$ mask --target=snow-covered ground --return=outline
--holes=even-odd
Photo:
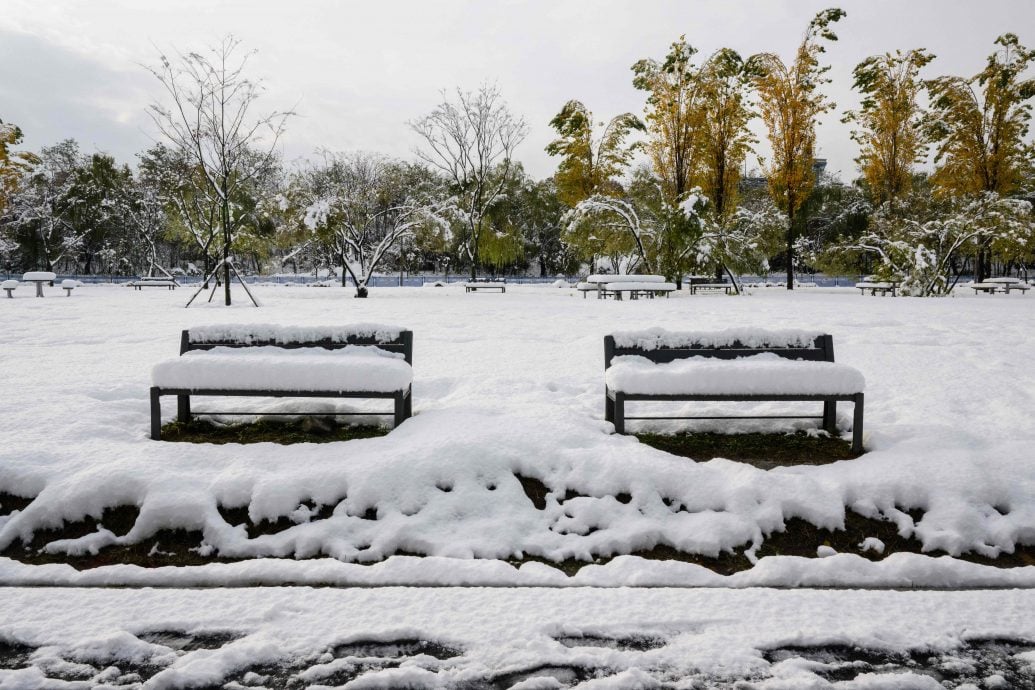
[[[724,578],[698,565],[625,557],[585,567],[573,579],[540,562],[513,567],[496,559],[532,556],[549,560],[606,558],[664,545],[709,556],[737,548],[752,557],[759,543],[794,517],[831,530],[843,526],[846,510],[890,520],[929,549],[994,557],[1035,541],[1035,366],[1031,297],[974,295],[938,300],[862,296],[850,289],[757,290],[747,298],[677,294],[670,299],[613,302],[584,299],[572,289],[517,285],[504,294],[464,293],[461,287],[377,289],[364,301],[339,288],[259,286],[262,309],[251,308],[242,292],[232,309],[209,305],[183,310],[187,293],[90,285],[67,298],[54,288],[47,299],[0,300],[0,378],[4,386],[0,422],[0,492],[37,498],[22,511],[0,516],[0,548],[117,505],[140,507],[132,531],[120,536],[104,528],[80,538],[50,544],[49,550],[71,554],[91,552],[111,544],[146,542],[158,530],[178,527],[204,531],[203,552],[232,558],[293,557],[201,566],[172,573],[119,565],[79,573],[66,565],[30,566],[0,558],[2,582],[209,584],[224,582],[528,584],[1003,586],[1035,586],[1035,565],[1005,570],[950,559],[898,553],[875,563],[847,553],[817,558],[768,557],[746,572]],[[733,328],[808,329],[832,333],[838,360],[866,376],[866,454],[854,461],[763,470],[722,459],[685,460],[617,435],[604,420],[603,335],[652,327],[683,331]],[[414,330],[414,416],[385,437],[326,444],[217,446],[149,441],[147,389],[154,364],[178,353],[179,330],[196,325],[253,322],[292,325],[396,324]],[[251,522],[289,516],[297,526],[253,538],[218,511],[246,506]],[[526,496],[517,475],[542,481],[551,491],[540,508]],[[851,405],[838,409],[843,427],[850,423]],[[432,560],[390,555],[399,552],[443,557]]]
[[[1035,686],[1035,595],[1033,591],[906,592],[640,589],[359,588],[350,590],[293,588],[156,591],[49,589],[30,589],[0,600],[0,689],[125,687],[172,688],[298,687],[519,689],[576,687],[588,689],[683,688],[902,690],[1029,688]]]

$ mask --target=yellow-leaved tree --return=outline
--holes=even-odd
[[[21,177],[40,161],[38,157],[28,152],[12,151],[13,147],[21,143],[23,135],[18,127],[9,123],[5,123],[0,118],[0,217],[4,212],[8,205],[10,197],[16,192]]]
[[[918,72],[935,57],[923,49],[915,49],[904,53],[898,51],[868,58],[857,65],[853,72],[855,89],[863,95],[859,110],[846,112],[843,122],[855,124],[851,137],[860,147],[860,156],[856,159],[875,204],[880,205],[887,203],[894,208],[894,202],[910,190],[915,166],[925,159],[927,150],[923,127],[923,111],[917,99],[924,86]]]
[[[759,112],[766,127],[772,150],[772,160],[762,165],[774,203],[788,216],[786,240],[787,289],[794,289],[795,215],[807,198],[816,182],[813,170],[817,118],[834,107],[834,103],[825,98],[819,87],[830,80],[824,76],[830,67],[821,65],[819,59],[824,50],[821,40],[838,40],[830,26],[846,15],[840,8],[830,8],[817,14],[810,22],[792,63],[786,65],[780,57],[772,53],[760,53],[749,58],[748,67],[758,99]]]
[[[1035,60],[1035,52],[1021,45],[1016,35],[1009,33],[996,38],[999,49],[989,56],[985,69],[973,77],[943,76],[927,82],[931,103],[926,125],[927,133],[936,144],[935,171],[932,180],[938,193],[949,195],[966,195],[987,192],[1004,196],[1016,191],[1032,167],[1035,148],[1026,140],[1031,116],[1031,100],[1035,94],[1035,79],[1022,77]],[[990,273],[990,242],[984,242],[978,248],[974,279],[983,281]]]
[[[559,134],[545,149],[549,155],[561,157],[554,179],[558,197],[563,203],[572,208],[596,195],[619,197],[624,191],[618,179],[625,173],[640,143],[628,139],[636,131],[643,131],[644,125],[634,114],[624,113],[614,117],[606,123],[595,123],[591,112],[579,100],[570,100],[549,123]],[[595,255],[617,256],[633,250],[628,233],[614,231],[610,224],[598,222],[590,215],[580,222],[569,224],[564,233],[565,242],[578,249],[581,255],[595,263]]]

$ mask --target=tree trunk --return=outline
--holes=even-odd
[[[795,236],[793,203],[788,205],[788,223],[786,257],[786,288],[793,291],[794,281],[794,244]]]
[[[231,301],[229,251],[230,247],[229,206],[228,201],[224,199],[222,212],[223,230],[223,261],[224,291],[225,305],[230,307]],[[226,188],[224,183],[224,189]]]

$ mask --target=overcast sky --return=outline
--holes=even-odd
[[[377,151],[409,159],[419,142],[405,123],[431,110],[440,101],[440,90],[496,82],[512,110],[526,118],[531,131],[516,155],[537,179],[551,175],[557,163],[542,151],[554,134],[547,123],[566,101],[577,97],[601,120],[626,111],[642,114],[644,95],[632,87],[630,66],[641,57],[662,58],[681,33],[704,55],[726,45],[744,54],[771,50],[789,60],[811,16],[832,2],[761,0],[753,2],[553,0],[362,2],[234,0],[0,0],[0,119],[22,126],[30,150],[73,136],[87,152],[104,151],[127,163],[157,137],[145,109],[164,94],[142,64],[155,64],[160,51],[202,50],[231,32],[257,52],[250,69],[268,87],[262,105],[298,110],[282,143],[288,161],[310,154],[316,149]],[[1012,30],[1029,47],[1035,46],[1035,0],[855,0],[838,4],[849,14],[834,27],[841,40],[828,46],[826,55],[834,81],[825,88],[838,107],[824,118],[818,133],[819,154],[846,180],[855,177],[855,147],[839,117],[858,102],[851,89],[851,68],[867,56],[895,49],[926,48],[937,56],[926,74],[973,74],[980,70],[998,35]]]

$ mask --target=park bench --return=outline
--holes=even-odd
[[[667,298],[676,288],[675,284],[664,282],[643,282],[624,281],[600,284],[599,289],[599,296],[603,298],[612,297],[616,300],[623,300],[623,294],[628,294],[630,299],[634,300],[643,297],[652,299],[657,295],[662,295]]]
[[[11,279],[3,281],[2,288],[6,293],[7,298],[13,298],[13,291],[19,286],[19,281]]]
[[[862,452],[864,378],[856,369],[834,362],[832,335],[792,331],[732,330],[714,333],[672,333],[657,328],[642,332],[617,333],[605,337],[605,419],[614,424],[617,433],[625,434],[627,420],[664,419],[750,419],[765,418],[788,419],[819,419],[827,432],[836,433],[836,401],[854,402],[853,452]],[[735,417],[663,417],[631,416],[626,413],[626,404],[632,401],[734,401],[738,402],[815,401],[824,403],[821,417],[778,415]]]
[[[890,282],[877,282],[863,281],[855,284],[856,288],[860,289],[861,294],[865,295],[866,291],[870,292],[871,296],[875,295],[879,292],[883,296],[889,292],[896,297],[897,289],[897,284]]]
[[[143,287],[164,287],[170,290],[173,290],[180,285],[175,279],[171,278],[147,277],[141,277],[126,283],[127,286],[140,291]]]
[[[733,288],[732,283],[723,282],[719,283],[711,283],[689,282],[689,291],[691,295],[693,295],[700,291],[713,292],[717,292],[721,290],[725,292],[725,294],[729,294]]]
[[[179,357],[160,362],[153,368],[150,395],[152,440],[161,440],[161,396],[177,396],[177,420],[184,423],[191,419],[191,396],[244,396],[249,397],[390,399],[394,401],[394,425],[398,426],[412,414],[412,331],[388,326],[362,324],[344,327],[285,327],[266,325],[242,325],[208,326],[182,331]],[[387,412],[349,412],[353,415],[381,416]],[[219,412],[210,414],[243,414],[232,412]]]
[[[61,288],[66,291],[66,296],[70,296],[72,292],[79,284],[76,280],[68,279],[64,279],[61,284]]]
[[[473,281],[465,283],[465,292],[473,292],[489,290],[497,290],[502,293],[506,293],[506,285],[505,281],[489,281]]]

